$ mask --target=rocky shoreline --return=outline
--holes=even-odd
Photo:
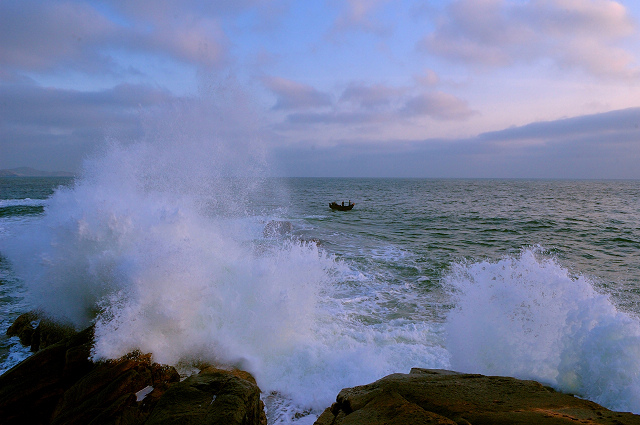
[[[21,315],[7,331],[7,335],[19,337],[22,344],[30,346],[34,354],[0,376],[0,423],[5,424],[102,424],[125,425],[191,424],[266,425],[267,421],[259,389],[253,377],[245,371],[220,369],[210,365],[201,365],[200,372],[182,380],[175,367],[154,363],[150,355],[134,352],[120,359],[93,363],[89,358],[93,339],[93,327],[79,332],[60,326],[31,312]],[[367,385],[343,389],[338,395],[335,403],[319,416],[315,425],[414,424],[640,424],[640,416],[629,413],[613,412],[595,403],[555,391],[534,381],[525,381],[512,378],[465,374],[441,370],[413,369],[407,374],[393,374]]]

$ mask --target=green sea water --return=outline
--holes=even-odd
[[[370,262],[378,258],[379,264],[370,266],[382,272],[388,269],[389,279],[437,282],[452,262],[491,259],[496,260],[507,255],[515,255],[524,248],[538,246],[576,274],[588,274],[630,308],[638,302],[637,296],[640,285],[640,181],[496,180],[364,179],[290,179],[285,182],[290,189],[292,202],[287,209],[289,218],[298,222],[302,234],[320,240],[330,250],[355,262]],[[354,210],[347,213],[330,211],[325,205],[332,199],[357,202]]]

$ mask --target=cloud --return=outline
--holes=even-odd
[[[450,0],[414,6],[381,0],[355,0],[320,2],[311,8],[286,0],[157,0],[88,2],[77,0],[27,0],[0,2],[0,123],[1,161],[27,158],[27,151],[37,162],[56,157],[65,165],[111,133],[134,139],[143,133],[139,114],[176,99],[168,90],[136,82],[148,81],[183,92],[198,89],[200,95],[218,85],[205,80],[212,75],[236,75],[247,85],[261,84],[266,90],[249,90],[248,99],[271,95],[272,109],[258,113],[233,106],[223,98],[220,103],[256,121],[269,145],[305,144],[328,147],[346,158],[367,152],[374,164],[387,153],[417,165],[419,155],[437,158],[462,158],[472,170],[476,163],[503,167],[507,163],[525,165],[525,153],[536,163],[558,163],[582,150],[581,158],[622,156],[625,161],[634,156],[635,130],[622,121],[623,112],[544,122],[482,134],[465,139],[434,139],[435,135],[466,134],[499,122],[527,120],[526,116],[554,116],[562,104],[562,113],[571,114],[597,97],[607,109],[630,106],[637,87],[624,79],[640,76],[637,59],[629,48],[638,42],[638,26],[621,0]],[[539,65],[578,72],[578,78],[552,82],[543,77],[515,76],[508,69],[497,74],[465,79],[456,68],[445,67],[448,60],[479,68]],[[540,111],[529,95],[534,90],[549,94],[550,87],[559,88],[557,107]],[[197,116],[223,136],[237,123],[241,128],[247,120],[215,120],[209,112]],[[409,47],[424,34],[418,45],[427,56],[415,57]],[[593,76],[618,78],[604,86],[594,86]],[[345,45],[326,44],[327,30]],[[429,34],[422,33],[425,16],[432,18]],[[503,101],[514,107],[507,113],[495,106]],[[39,166],[27,160],[19,165]],[[636,112],[628,111],[630,123]]]
[[[640,178],[640,168],[636,167],[640,160],[640,107],[545,122],[535,122],[527,125],[479,134],[473,137],[452,139],[436,138],[420,140],[392,139],[379,138],[366,141],[359,139],[345,139],[335,144],[280,147],[278,151],[280,165],[289,175],[308,176],[436,177],[508,178]]]
[[[179,2],[168,0],[156,2],[128,2],[112,1],[98,5],[71,0],[65,1],[26,0],[18,2],[0,2],[0,75],[5,81],[19,73],[30,72],[42,73],[61,70],[98,75],[111,75],[123,72],[127,66],[118,64],[114,52],[146,56],[162,56],[181,63],[209,68],[224,65],[228,59],[228,42],[220,21],[227,15],[240,12],[248,7],[265,2]]]
[[[412,116],[428,116],[438,120],[464,120],[469,118],[477,113],[469,108],[468,103],[450,94],[441,92],[429,92],[410,98],[402,110],[405,115]]]
[[[444,15],[439,17],[435,30],[418,43],[418,49],[455,61],[491,67],[508,66],[517,63],[534,63],[548,58],[562,68],[580,69],[595,76],[629,78],[639,75],[637,60],[632,54],[620,46],[622,42],[636,33],[636,25],[623,5],[614,0],[531,0],[527,1],[501,0],[456,0],[447,7]]]
[[[432,90],[423,90],[420,86],[412,87],[396,87],[383,84],[367,84],[359,82],[350,82],[333,103],[329,94],[320,92],[312,87],[280,78],[272,77],[264,80],[266,85],[277,95],[278,99],[273,109],[290,111],[286,116],[284,122],[276,127],[280,130],[286,130],[288,125],[300,126],[305,125],[331,125],[341,127],[343,131],[349,131],[356,127],[369,126],[370,131],[374,128],[381,129],[385,124],[423,118],[430,118],[440,121],[463,121],[478,113],[468,106],[467,102],[451,94]]]
[[[6,127],[13,125],[49,125],[67,128],[102,125],[113,118],[114,122],[122,121],[122,117],[129,116],[131,112],[140,108],[152,106],[169,100],[171,96],[168,92],[147,86],[123,84],[107,90],[91,92],[45,88],[33,85],[0,85],[0,116]]]
[[[390,0],[347,0],[338,4],[345,6],[335,21],[331,33],[335,35],[350,31],[359,31],[381,35],[388,34],[390,29],[375,19],[374,14],[383,5]]]
[[[500,131],[483,133],[478,138],[489,141],[503,141],[528,140],[533,139],[545,141],[571,140],[587,135],[600,140],[625,140],[629,142],[640,142],[640,108],[629,108],[609,112],[582,116],[551,121],[537,122],[522,126],[506,129]],[[638,152],[640,153],[640,144]]]
[[[640,160],[640,107],[544,122],[537,122],[522,126],[481,134],[474,138],[466,140],[461,144],[477,149],[487,166],[507,171],[513,176],[521,175],[540,178],[640,178],[640,170],[636,165]]]
[[[185,62],[210,68],[225,63],[227,48],[226,38],[219,22],[215,19],[201,18],[197,19],[187,19],[183,22],[160,26],[143,42],[149,50],[162,54],[167,54],[171,57]]]
[[[398,97],[403,95],[407,91],[402,88],[395,88],[380,84],[368,85],[361,83],[350,83],[340,97],[340,102],[348,102],[359,106],[366,109],[373,109],[385,106],[390,106]]]
[[[392,118],[389,114],[372,113],[363,111],[341,112],[332,111],[330,112],[304,113],[295,113],[289,114],[286,119],[287,124],[300,125],[314,125],[318,124],[329,125],[337,125],[349,127],[350,126],[368,124],[381,124],[385,122],[389,122]],[[280,129],[285,129],[285,126],[279,126]]]
[[[79,164],[82,157],[97,145],[102,143],[107,136],[114,136],[124,140],[134,140],[142,135],[140,116],[142,110],[167,103],[174,97],[166,91],[142,85],[123,84],[107,90],[87,92],[46,88],[31,84],[2,84],[0,88],[0,126],[3,130],[0,135],[0,145],[2,149],[2,167],[28,165],[45,169],[57,163],[61,169],[75,170]]]
[[[214,2],[166,0],[160,1],[142,1],[130,2],[117,0],[110,3],[114,12],[129,24],[125,26],[133,31],[132,37],[127,42],[127,48],[144,52],[148,51],[167,55],[180,61],[207,67],[218,66],[225,63],[227,59],[228,42],[222,26],[222,20],[241,12],[247,8],[268,2],[260,1],[218,1]]]
[[[138,0],[134,2],[126,0],[112,0],[107,2],[112,8],[126,15],[138,18],[150,19],[155,22],[174,19],[184,13],[189,14],[197,14],[203,16],[217,16],[224,17],[233,16],[251,9],[258,9],[268,13],[268,10],[272,9],[276,1],[272,0],[219,0],[213,1],[191,0]]]
[[[425,69],[422,74],[414,76],[415,81],[422,86],[428,87],[437,85],[440,81],[440,78],[436,72],[431,69]]]
[[[119,28],[87,4],[79,3],[24,0],[20,2],[0,2],[0,69],[11,70],[46,71],[67,64],[74,63],[75,67],[86,72],[95,72],[98,67],[110,67],[109,58],[97,54],[92,50],[97,46],[108,44],[110,39],[118,32]]]
[[[321,92],[310,86],[283,78],[277,77],[264,77],[263,84],[276,95],[277,101],[273,109],[280,110],[300,109],[317,108],[332,105],[331,97],[328,94]]]

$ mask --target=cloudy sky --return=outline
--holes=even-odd
[[[227,112],[210,111],[215,116],[248,115],[232,121],[219,120],[221,127],[251,123],[252,135],[267,149],[273,175],[300,176],[640,178],[640,2],[633,0],[219,0],[105,0],[101,1],[3,0],[0,4],[0,168],[28,166],[45,170],[78,170],[84,158],[109,140],[136,141],[153,131],[154,110],[204,97],[232,99],[224,103]],[[211,137],[245,137],[247,132],[222,130]],[[251,108],[237,104],[238,91]]]

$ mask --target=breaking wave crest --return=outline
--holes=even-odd
[[[586,276],[574,276],[554,259],[544,258],[539,249],[526,249],[520,256],[505,258],[496,262],[485,261],[472,264],[456,264],[446,279],[455,293],[456,305],[449,313],[446,326],[448,350],[451,356],[451,367],[460,371],[538,380],[565,392],[577,394],[615,410],[640,412],[640,325],[635,317],[618,310],[608,297],[594,289],[594,283]]]

